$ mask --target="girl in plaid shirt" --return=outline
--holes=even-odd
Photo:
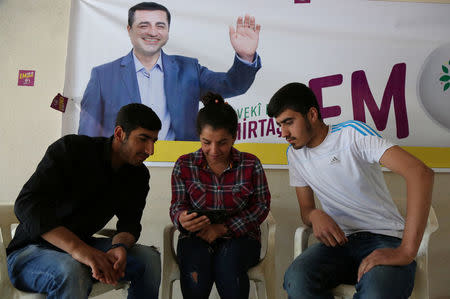
[[[234,109],[217,94],[209,93],[202,98],[204,106],[199,112],[197,118],[197,131],[200,137],[201,148],[195,152],[180,157],[175,164],[172,175],[172,198],[170,210],[170,216],[174,224],[180,232],[177,248],[177,253],[181,276],[181,289],[184,298],[208,298],[214,281],[221,298],[249,298],[249,280],[247,274],[248,269],[257,264],[260,256],[260,225],[267,216],[270,206],[270,195],[264,171],[258,158],[252,154],[240,152],[233,147],[237,134],[238,118]],[[216,222],[205,215],[188,211],[199,210],[223,210],[226,216]]]

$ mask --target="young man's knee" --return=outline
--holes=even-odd
[[[139,268],[142,267],[144,268],[139,272],[145,272],[145,276],[152,279],[154,281],[160,281],[161,277],[161,259],[160,254],[156,247],[137,244],[131,248],[129,252],[129,260],[131,263],[131,260],[135,261],[139,264]]]
[[[306,279],[309,277],[308,270],[310,268],[307,262],[307,259],[305,259],[300,256],[300,257],[296,258],[293,263],[289,266],[285,273],[285,280],[288,279],[288,280],[292,279],[294,280],[301,281]]]
[[[307,289],[308,285],[308,278],[309,276],[304,265],[300,261],[296,260],[296,262],[292,263],[288,268],[285,273],[283,286],[291,298],[296,298],[296,294],[301,294]]]
[[[397,266],[376,266],[364,275],[356,286],[357,293],[359,293],[355,298],[408,298],[413,290],[415,273],[415,261],[413,264],[401,267]]]

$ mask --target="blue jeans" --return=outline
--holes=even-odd
[[[331,289],[341,284],[356,284],[356,293],[353,298],[375,299],[386,298],[394,299],[409,297],[413,289],[416,265],[415,261],[405,266],[377,266],[368,271],[357,283],[357,272],[361,261],[373,251],[380,248],[395,248],[400,245],[401,239],[384,235],[361,232],[348,236],[348,242],[342,246],[328,247],[321,243],[314,244],[297,257],[287,270],[284,279],[284,287],[290,298],[326,298],[332,299]]]
[[[194,236],[189,237],[183,237],[178,240],[177,251],[178,261],[180,269],[180,282],[182,294],[184,299],[199,299],[208,298],[214,282],[221,298],[239,299],[240,298],[248,298],[249,292],[249,279],[247,273],[248,269],[256,265],[259,261],[261,247],[259,241],[246,237],[227,239],[219,239],[210,244],[203,240]]]
[[[96,280],[92,278],[91,268],[75,260],[67,253],[53,249],[45,245],[38,245],[32,244],[13,252],[7,257],[9,275],[12,283],[16,288],[23,291],[47,294],[47,299],[88,298],[93,285]],[[131,283],[128,293],[128,299],[151,298],[158,298],[161,275],[161,268],[160,253],[153,247],[136,244],[128,251],[124,281],[130,281]],[[111,247],[111,238],[93,238],[88,244],[105,252]]]

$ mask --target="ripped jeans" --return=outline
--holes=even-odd
[[[178,261],[180,269],[180,281],[182,294],[184,299],[188,299],[192,298],[199,299],[208,298],[214,281],[219,294],[222,299],[230,298],[231,299],[248,298],[249,294],[249,281],[247,273],[248,269],[254,266],[259,262],[261,245],[259,241],[246,237],[227,239],[218,239],[211,244],[196,236],[184,236],[178,240],[177,251]]]

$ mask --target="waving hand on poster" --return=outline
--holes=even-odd
[[[255,23],[255,17],[247,15],[244,17],[238,17],[236,27],[230,26],[229,30],[230,38],[231,43],[238,56],[246,61],[253,62],[259,40],[259,36],[261,25]]]
[[[226,71],[214,71],[200,64],[198,58],[166,54],[163,48],[169,39],[169,28],[176,31],[176,27],[170,27],[171,15],[168,9],[162,5],[154,2],[142,2],[130,8],[128,12],[128,23],[126,27],[132,46],[128,54],[115,60],[93,68],[80,105],[80,116],[78,134],[110,137],[114,131],[114,119],[121,107],[130,103],[141,103],[153,109],[162,122],[162,128],[159,133],[159,140],[195,141],[199,139],[196,129],[196,115],[199,109],[199,98],[209,90],[228,98],[244,94],[250,88],[261,65],[260,58],[256,53],[259,37],[260,25],[255,25],[255,18],[248,16],[238,18],[236,28],[230,29],[231,43],[236,52],[232,66]]]

